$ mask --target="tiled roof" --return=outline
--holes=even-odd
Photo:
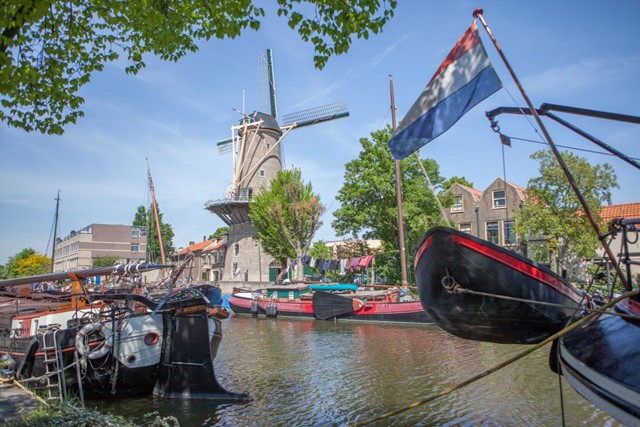
[[[635,203],[631,203],[614,205],[603,206],[600,214],[604,221],[608,221],[617,218],[640,218],[640,201]]]
[[[183,255],[189,252],[205,251],[207,250],[216,249],[223,246],[224,242],[221,240],[215,239],[206,240],[201,242],[196,243],[185,248],[176,253],[177,256]]]
[[[472,194],[474,201],[479,202],[482,196],[482,192],[471,187],[466,186],[462,184],[457,183],[459,186]]]
[[[521,200],[526,200],[527,194],[526,188],[523,187],[519,185],[515,184],[511,182],[508,182],[508,184],[515,188],[518,193]]]

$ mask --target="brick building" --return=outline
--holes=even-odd
[[[207,282],[216,283],[220,282],[224,277],[225,255],[227,243],[227,234],[220,238],[206,239],[199,243],[190,242],[188,247],[182,249],[174,254],[173,259],[176,264],[182,263],[186,258],[189,252],[193,253],[194,257],[190,264],[186,268],[180,279],[185,282],[195,284]]]
[[[55,241],[54,272],[93,268],[93,259],[103,257],[116,257],[120,263],[135,263],[145,261],[147,245],[146,240],[146,231],[144,227],[122,225],[92,224],[77,231],[71,231],[69,235],[62,239]]]
[[[526,189],[497,177],[489,187],[482,191],[456,183],[447,191],[453,196],[453,204],[445,211],[447,218],[455,224],[455,228],[499,245],[511,248],[517,246],[517,238],[514,232],[514,215],[521,207],[526,197]]]

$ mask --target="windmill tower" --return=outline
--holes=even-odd
[[[231,137],[217,142],[220,155],[231,153],[233,165],[232,180],[226,191],[225,198],[221,200],[210,200],[205,203],[205,209],[216,215],[229,226],[229,232],[222,281],[246,284],[274,281],[277,274],[283,268],[252,239],[256,231],[249,218],[249,200],[263,188],[269,188],[271,181],[284,166],[283,140],[291,130],[349,116],[345,103],[338,103],[309,109],[284,116],[282,125],[278,124],[274,71],[271,49],[269,49],[259,58],[263,83],[271,114],[258,111],[243,116],[239,123],[231,127]]]

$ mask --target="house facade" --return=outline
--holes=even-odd
[[[501,246],[512,248],[516,246],[518,242],[514,230],[514,216],[521,208],[527,194],[523,187],[497,178],[483,191],[478,190],[458,183],[454,184],[448,191],[453,199],[452,205],[445,210],[447,219],[451,221],[458,230],[468,233]]]
[[[189,253],[193,253],[193,258],[189,264],[185,269],[179,280],[183,283],[195,284],[208,283],[218,283],[224,279],[225,256],[227,243],[227,234],[220,238],[206,239],[199,243],[190,242],[189,246],[175,253],[172,260],[178,265],[185,261]]]
[[[53,271],[56,272],[92,268],[94,259],[102,257],[116,257],[119,263],[136,263],[145,261],[147,247],[145,227],[124,225],[92,224],[77,231],[71,231],[68,236],[55,242]]]

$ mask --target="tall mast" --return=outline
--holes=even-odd
[[[395,174],[395,184],[397,204],[398,218],[399,247],[400,251],[401,276],[402,286],[408,286],[407,273],[406,251],[405,246],[404,226],[402,206],[402,201],[403,197],[402,193],[400,164],[399,160],[394,160]],[[389,74],[391,106],[392,130],[396,131],[395,105],[393,85],[392,75]]]
[[[160,224],[157,206],[152,178],[149,163],[147,158],[148,179],[150,191],[152,200],[152,205],[154,214],[155,224],[159,242],[161,261],[162,264],[165,264],[165,257],[162,237]]]
[[[479,8],[473,12],[473,17],[480,20],[487,33],[494,45],[524,99],[531,113],[542,132],[558,163],[562,169],[571,187],[578,199],[586,216],[597,235],[605,252],[613,265],[619,278],[627,290],[631,290],[626,281],[623,273],[617,261],[615,256],[606,242],[600,228],[573,177],[540,117],[537,111],[528,97],[520,82],[493,35],[482,15],[483,9]]]
[[[56,207],[54,219],[53,230],[53,240],[52,247],[51,264],[51,268],[50,272],[52,273],[54,272],[55,250],[57,236],[57,232],[59,219],[59,209],[60,195],[59,197],[60,190],[58,189],[56,200]]]

